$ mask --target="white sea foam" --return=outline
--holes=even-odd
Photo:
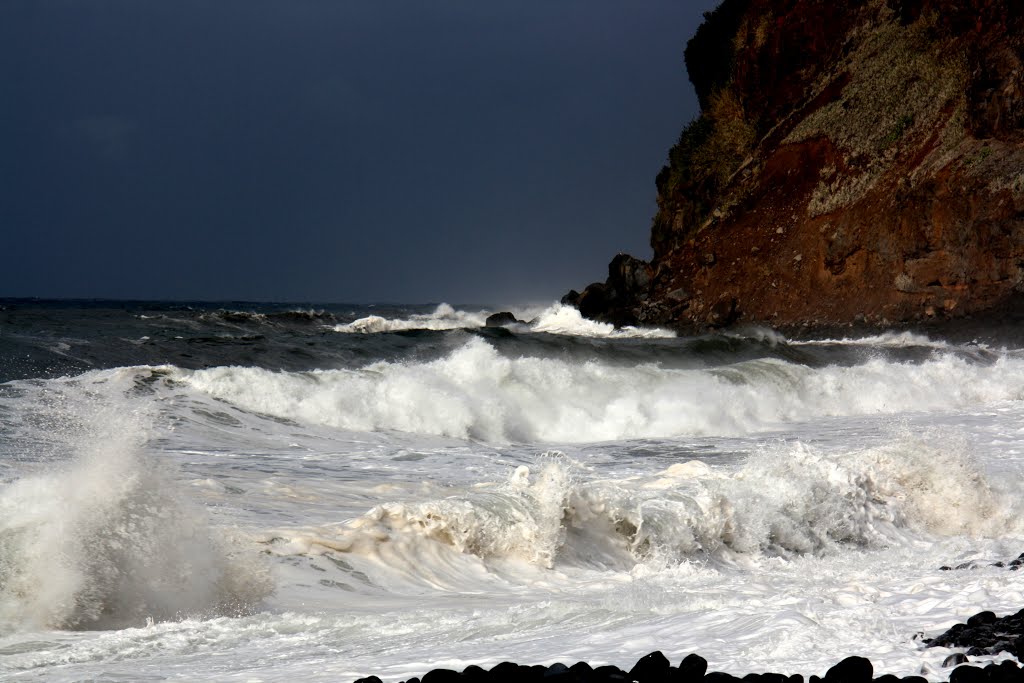
[[[611,324],[594,321],[583,317],[576,308],[560,304],[555,304],[541,313],[531,324],[531,331],[567,335],[602,338],[672,338],[676,336],[674,332],[656,328],[646,328],[631,326],[618,328]]]
[[[618,328],[613,325],[590,320],[583,317],[576,308],[559,304],[555,304],[538,311],[534,309],[518,314],[521,319],[529,319],[529,325],[520,330],[554,334],[602,338],[670,338],[676,336],[674,332],[655,328],[644,328],[629,326]],[[438,330],[484,328],[489,311],[468,312],[455,309],[448,304],[441,304],[430,314],[418,314],[405,318],[391,319],[379,316],[368,316],[349,323],[336,325],[332,328],[337,332],[348,333],[375,333],[411,330]]]
[[[256,368],[222,367],[196,371],[177,371],[176,376],[195,389],[248,410],[299,421],[359,431],[393,430],[499,442],[518,441],[578,442],[691,435],[738,435],[822,417],[944,410],[1020,399],[1024,391],[1024,362],[1007,357],[985,366],[945,355],[916,364],[875,359],[853,367],[812,368],[771,359],[748,361],[713,369],[676,370],[649,364],[625,367],[557,359],[505,358],[482,339],[472,339],[443,359],[424,363],[376,363],[359,370],[318,371],[303,373],[274,372]]]
[[[846,345],[869,346],[885,348],[897,348],[924,347],[936,349],[949,349],[952,345],[942,340],[934,340],[926,335],[909,331],[887,331],[879,334],[860,337],[815,339],[816,340],[793,340],[786,342],[792,345],[822,346],[827,345]]]
[[[361,333],[365,334],[411,330],[443,330],[484,327],[488,311],[471,312],[456,310],[450,304],[442,303],[430,314],[416,314],[404,319],[390,319],[374,315],[358,319],[350,323],[334,325],[335,332],[347,333]]]
[[[63,413],[49,418],[69,428],[52,438],[64,441],[66,461],[44,473],[26,476],[0,488],[0,632],[30,628],[116,628],[191,614],[235,613],[249,609],[271,590],[264,567],[227,536],[211,528],[203,511],[190,503],[184,491],[175,484],[172,471],[142,453],[151,418],[144,405],[127,406],[123,395],[102,386],[110,377],[110,373],[94,373],[99,384],[90,385],[88,376],[65,384],[63,396],[52,404]]]
[[[455,496],[414,503],[386,503],[343,525],[306,532],[276,531],[277,552],[305,554],[329,551],[386,557],[391,570],[437,577],[452,560],[440,560],[435,544],[485,560],[517,559],[548,568],[584,567],[627,570],[639,563],[661,567],[689,560],[735,562],[744,557],[774,556],[787,557],[835,552],[841,547],[880,548],[912,544],[925,536],[1019,536],[1024,529],[1016,497],[996,489],[960,444],[932,443],[904,433],[886,446],[841,455],[821,453],[804,444],[782,445],[759,452],[735,472],[716,470],[699,461],[677,464],[652,476],[610,479],[596,478],[562,457],[546,456],[534,473],[519,466],[505,482],[481,485]]]

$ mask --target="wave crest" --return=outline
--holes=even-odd
[[[384,504],[337,528],[312,535],[293,534],[288,548],[301,553],[330,551],[373,554],[384,544],[404,547],[409,571],[429,553],[414,550],[422,543],[438,544],[483,560],[521,559],[542,567],[631,567],[637,564],[677,563],[700,559],[727,562],[762,556],[782,557],[828,553],[842,546],[874,548],[913,542],[922,534],[999,536],[1023,531],[1014,498],[996,490],[967,455],[959,449],[932,445],[906,435],[885,447],[832,456],[800,444],[757,453],[735,472],[723,472],[698,461],[676,464],[652,477],[621,479],[587,479],[580,466],[557,454],[544,457],[534,473],[524,466],[516,469],[505,483],[481,485],[457,496],[421,502]]]
[[[102,405],[65,403],[63,410],[79,413],[60,417],[79,425],[66,436],[74,457],[55,471],[23,477],[0,489],[0,631],[28,628],[101,629],[143,625],[147,619],[166,620],[191,615],[232,614],[247,610],[269,593],[272,587],[265,566],[242,550],[237,540],[212,528],[202,511],[191,503],[166,468],[146,457],[143,451],[148,418],[107,396]]]
[[[668,369],[650,363],[624,367],[598,362],[556,358],[505,357],[483,339],[474,338],[441,359],[422,363],[375,363],[358,370],[335,370],[300,373],[276,372],[255,368],[221,367],[195,371],[177,371],[177,376],[196,390],[254,412],[355,431],[393,430],[502,443],[511,441],[584,442],[638,438],[665,438],[686,435],[737,435],[775,428],[779,425],[827,417],[941,410],[1019,399],[1024,391],[1024,361],[1004,357],[993,364],[972,363],[947,353],[916,364],[873,359],[856,366],[815,368],[774,359],[757,359],[711,369]]]

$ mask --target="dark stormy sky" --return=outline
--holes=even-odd
[[[697,113],[681,52],[713,0],[360,0],[1,0],[0,7],[0,296],[80,297],[347,302],[539,303],[605,276],[607,262],[619,250],[649,257],[649,226],[655,207],[654,178],[683,125]]]

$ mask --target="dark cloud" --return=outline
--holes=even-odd
[[[7,262],[0,272],[0,295],[274,299],[338,301],[507,301],[547,299],[602,276],[606,262],[619,249],[645,255],[656,174],[669,147],[696,107],[682,64],[682,48],[711,2],[418,2],[262,1],[13,0],[0,5],[0,167],[0,216],[8,237]]]

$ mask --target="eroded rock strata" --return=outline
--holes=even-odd
[[[854,0],[725,0],[706,20],[686,48],[686,65],[703,113],[684,130],[657,178],[658,208],[651,233],[651,263],[620,254],[610,264],[608,281],[589,286],[574,301],[585,315],[620,324],[653,324],[683,327],[721,326],[739,321],[779,325],[883,324],[955,317],[998,309],[1024,289],[1024,4],[1016,0]]]

